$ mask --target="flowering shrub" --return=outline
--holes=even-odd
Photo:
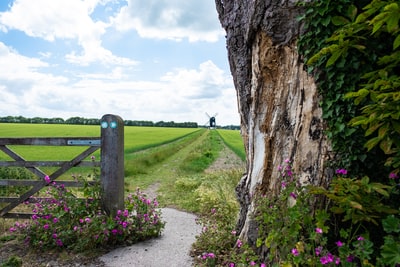
[[[226,254],[226,251],[231,249],[233,243],[237,240],[236,233],[234,230],[235,224],[235,220],[231,220],[234,215],[229,209],[225,209],[221,207],[220,209],[212,208],[209,214],[207,214],[197,219],[197,223],[202,226],[202,231],[197,237],[196,243],[193,244],[192,251],[193,256],[197,256],[197,260],[198,266],[218,266],[218,264],[222,264],[223,260],[220,256]]]
[[[398,217],[398,202],[395,208],[385,205],[383,200],[393,194],[399,194],[392,177],[391,185],[385,185],[378,183],[370,183],[368,178],[358,179],[351,179],[342,177],[348,173],[343,168],[337,171],[338,177],[333,180],[329,189],[325,189],[311,186],[302,186],[297,183],[289,165],[281,167],[282,173],[280,194],[276,197],[260,196],[257,205],[258,212],[255,218],[259,225],[259,233],[257,243],[257,247],[265,252],[267,265],[280,264],[286,266],[374,266],[393,266],[400,263],[400,247],[399,243],[400,221]],[[320,193],[327,198],[329,205],[325,205],[314,211],[309,208],[318,200]],[[383,224],[384,241],[382,246],[374,243],[380,243],[374,236],[373,230],[381,228]]]
[[[159,236],[164,226],[164,222],[161,221],[161,211],[157,210],[158,204],[156,200],[147,199],[145,195],[138,190],[133,194],[129,195],[125,201],[125,210],[118,210],[117,214],[113,217],[106,214],[101,208],[99,196],[100,190],[98,183],[91,184],[85,181],[84,192],[85,200],[79,199],[69,190],[62,185],[52,181],[47,177],[44,179],[49,183],[46,193],[46,198],[38,199],[33,208],[33,214],[30,222],[25,224],[16,223],[15,227],[11,227],[10,231],[18,231],[26,236],[26,241],[35,248],[63,248],[75,251],[81,251],[93,249],[97,247],[121,244],[130,244],[153,237]]]
[[[347,169],[338,169],[329,189],[312,186],[304,186],[299,183],[291,167],[288,159],[285,165],[279,167],[280,173],[280,190],[276,196],[256,196],[254,220],[258,227],[258,238],[254,248],[239,238],[234,230],[235,225],[234,214],[230,213],[225,208],[212,209],[208,216],[204,216],[197,222],[203,225],[203,231],[197,238],[192,251],[197,257],[197,266],[227,266],[231,267],[252,266],[260,267],[277,266],[399,266],[400,260],[400,252],[399,183],[399,175],[395,173],[390,173],[386,184],[372,182],[366,177],[359,179],[346,178],[348,174]]]

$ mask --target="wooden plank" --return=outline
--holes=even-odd
[[[26,180],[6,179],[1,179],[0,182],[0,186],[33,186],[42,181],[36,180]],[[63,185],[66,187],[83,187],[84,185],[84,183],[83,182],[75,181],[59,181],[59,179],[56,183],[59,185]],[[94,184],[94,182],[87,182],[90,184]]]
[[[24,202],[32,203],[36,203],[45,201],[49,201],[53,199],[52,198],[36,197],[30,197]],[[9,203],[14,201],[19,198],[17,197],[1,197],[0,199],[0,203]],[[88,199],[82,198],[77,198],[77,200],[85,201]]]
[[[38,166],[39,167],[59,167],[65,164],[70,161],[22,161],[18,160],[20,161],[0,161],[0,167],[27,167],[25,168]],[[78,167],[100,167],[100,162],[98,161],[82,161],[75,166]]]
[[[31,145],[54,146],[68,146],[72,145],[87,146],[96,146],[100,147],[101,143],[100,137],[60,137],[58,138],[51,137],[47,138],[0,138],[0,145]],[[84,142],[78,142],[80,141],[86,141]]]
[[[67,162],[63,165],[56,171],[53,174],[49,175],[50,181],[51,182],[58,178],[61,175],[73,167],[86,158],[98,149],[100,148],[98,147],[90,147],[84,151],[76,157],[69,162]],[[39,181],[38,182],[35,186],[28,191],[23,194],[17,199],[16,200],[5,207],[0,211],[0,217],[5,215],[6,214],[11,210],[26,200],[31,196],[39,191],[45,186],[47,185],[46,181],[44,181],[44,175],[43,177],[41,177],[43,180]]]
[[[8,213],[2,216],[3,218],[16,219],[31,219],[31,218],[33,214],[34,213]]]
[[[21,162],[25,161],[25,159],[7,147],[3,145],[0,145],[0,150],[1,150],[9,156],[16,161],[21,161]],[[32,167],[26,167],[27,169],[37,176],[42,179],[44,178],[46,174],[39,169],[40,168]]]

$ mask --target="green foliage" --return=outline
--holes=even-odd
[[[221,266],[227,259],[225,257],[232,248],[232,246],[237,240],[237,236],[234,230],[236,225],[236,219],[239,209],[234,190],[242,174],[236,171],[222,172],[204,175],[195,182],[193,179],[187,178],[179,180],[179,185],[186,184],[180,191],[181,199],[191,199],[191,205],[200,216],[197,223],[202,226],[202,231],[196,238],[196,242],[193,244],[191,254],[196,258],[196,266]],[[190,192],[185,195],[181,195],[182,191]]]
[[[116,216],[107,215],[101,208],[99,196],[100,190],[98,183],[88,183],[85,179],[84,200],[79,199],[69,190],[64,187],[53,182],[49,185],[46,193],[47,198],[41,199],[37,201],[33,208],[33,215],[31,221],[23,224],[16,222],[15,227],[10,228],[11,232],[17,232],[23,235],[32,248],[39,249],[65,249],[79,252],[84,251],[89,251],[101,247],[125,244],[130,244],[153,237],[158,236],[165,225],[161,220],[160,211],[156,209],[158,204],[156,200],[147,199],[144,194],[136,190],[135,194],[128,196],[125,202],[125,210],[117,212]]]
[[[350,125],[355,126],[361,125],[365,131],[365,135],[370,138],[364,145],[369,151],[378,145],[386,155],[393,155],[386,160],[386,165],[395,168],[400,168],[400,78],[399,74],[400,52],[400,30],[399,26],[400,10],[398,1],[388,1],[374,0],[365,6],[359,14],[356,6],[350,5],[345,17],[338,15],[335,25],[340,27],[325,41],[329,44],[322,48],[319,52],[309,59],[308,63],[313,64],[325,57],[329,57],[326,63],[326,69],[342,59],[348,61],[353,53],[361,54],[360,60],[373,56],[372,69],[361,69],[356,71],[362,79],[362,84],[357,84],[356,88],[345,95],[346,98],[353,98],[356,105],[361,105],[361,113],[350,120]],[[376,43],[378,40],[388,45],[373,47],[368,43]]]
[[[255,195],[255,207],[254,219],[258,232],[255,247],[250,246],[238,238],[235,234],[231,211],[225,214],[229,209],[222,204],[198,221],[205,227],[193,247],[194,254],[198,256],[196,266],[304,266],[396,266],[400,261],[400,222],[398,196],[399,195],[398,176],[392,175],[386,184],[372,182],[366,177],[361,179],[345,178],[348,170],[340,169],[328,189],[314,186],[306,186],[299,184],[298,179],[292,172],[289,162],[284,166],[280,167],[280,176],[277,180],[281,182],[279,195]],[[386,200],[392,197],[396,199],[394,203]]]
[[[347,98],[346,94],[358,91],[363,86],[366,74],[379,69],[379,58],[392,49],[394,39],[391,35],[378,30],[372,35],[359,21],[362,16],[370,11],[360,12],[370,1],[365,1],[341,0],[337,1],[314,1],[304,4],[306,8],[305,15],[301,18],[305,23],[306,30],[299,40],[299,50],[307,64],[308,71],[315,77],[323,99],[321,106],[323,110],[323,117],[327,125],[326,134],[332,143],[333,149],[338,155],[333,165],[345,167],[353,173],[369,176],[373,179],[379,179],[386,170],[380,162],[385,160],[385,155],[378,149],[367,146],[372,149],[367,154],[364,145],[368,139],[365,135],[365,131],[360,126],[350,127],[348,124],[352,119],[361,115],[359,108]],[[383,146],[387,148],[392,143],[386,142]],[[394,29],[392,19],[390,19],[390,27]],[[360,96],[366,96],[364,91],[360,91]],[[368,28],[374,28],[368,24]]]
[[[0,267],[19,267],[23,265],[23,262],[21,258],[17,256],[12,256],[5,261],[6,262],[1,263]]]
[[[384,203],[384,199],[388,199],[393,188],[392,186],[374,182],[370,182],[368,177],[364,177],[361,179],[354,179],[339,177],[332,181],[328,189],[321,187],[310,187],[310,193],[317,194],[322,194],[332,201],[330,209],[334,214],[342,214],[343,218],[343,221],[351,221],[351,224],[356,225],[365,222],[371,222],[376,225],[387,214],[397,213],[397,210],[392,208]]]
[[[390,215],[382,221],[383,227],[387,234],[384,238],[384,244],[381,249],[381,257],[380,261],[385,262],[390,265],[394,266],[400,262],[400,218],[394,216],[394,215]]]

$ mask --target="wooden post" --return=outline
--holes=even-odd
[[[103,209],[109,214],[114,216],[118,210],[124,210],[124,123],[121,117],[116,115],[106,114],[101,118],[101,175],[100,179],[101,183],[102,195],[101,199]]]

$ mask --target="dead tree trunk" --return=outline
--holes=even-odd
[[[256,226],[250,217],[254,209],[253,196],[258,192],[265,194],[276,194],[279,183],[278,167],[286,159],[290,159],[295,173],[303,183],[324,184],[328,180],[323,168],[325,156],[330,147],[323,133],[322,111],[319,105],[320,98],[313,78],[306,73],[297,50],[296,42],[301,30],[301,25],[296,18],[303,10],[292,0],[215,0],[220,21],[227,34],[227,47],[230,66],[237,94],[239,111],[241,118],[241,130],[247,154],[247,172],[236,189],[241,207],[238,229],[242,239],[253,245],[257,237]]]

